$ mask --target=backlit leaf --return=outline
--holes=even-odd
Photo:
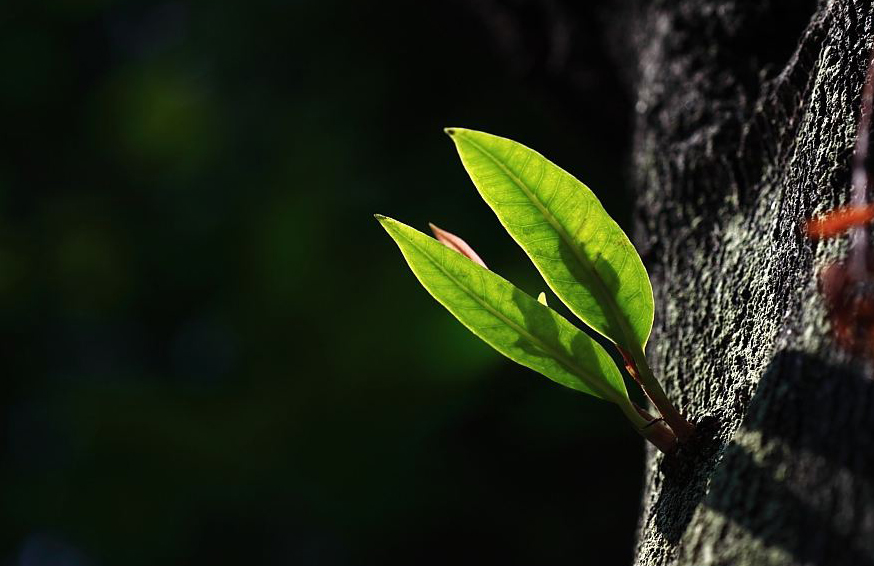
[[[612,359],[600,345],[557,313],[523,292],[501,277],[423,233],[387,217],[377,216],[378,220],[398,245],[415,275],[428,291],[471,331],[507,357],[565,386],[615,402],[624,407],[630,406],[623,380]]]
[[[535,151],[511,140],[472,130],[451,128],[446,130],[455,142],[465,168],[482,196],[517,243],[524,249],[553,291],[585,323],[617,344],[633,352],[642,352],[650,333],[653,320],[653,295],[647,272],[638,254],[626,235],[608,214],[592,191],[582,183]]]

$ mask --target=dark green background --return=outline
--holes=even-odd
[[[630,110],[597,37],[598,21],[575,31],[575,80],[562,80],[563,69],[513,59],[475,15],[486,3],[311,1],[163,3],[52,0],[5,4],[0,42],[0,109],[4,131],[0,159],[0,323],[2,331],[2,429],[0,561],[13,565],[296,564],[629,564],[638,508],[643,445],[613,407],[565,389],[504,360],[467,332],[423,291],[371,214],[381,212],[423,229],[430,220],[465,237],[494,269],[534,295],[544,288],[529,262],[479,199],[441,128],[456,124],[515,138],[543,152],[593,187],[613,214],[627,225],[631,198],[625,193]],[[543,25],[531,7],[530,31]]]

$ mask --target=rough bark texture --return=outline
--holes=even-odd
[[[871,45],[871,5],[867,2],[836,1],[807,6],[801,3],[688,2],[655,3],[642,11],[636,45],[641,55],[635,152],[640,206],[659,307],[650,354],[670,396],[694,419],[713,418],[714,436],[678,466],[664,466],[661,457],[651,452],[639,537],[637,564],[872,564],[874,559],[874,385],[865,367],[835,349],[816,283],[817,270],[846,252],[846,241],[814,245],[798,230],[805,217],[847,201],[861,89]],[[783,62],[773,45],[787,31],[799,34]],[[799,10],[808,22],[804,31],[790,29]]]
[[[638,565],[793,564],[874,564],[874,384],[869,366],[840,352],[833,341],[815,276],[822,267],[847,253],[846,239],[813,244],[798,229],[806,217],[849,201],[851,159],[865,69],[872,46],[872,4],[861,0],[804,1],[661,0],[634,4],[610,32],[624,59],[639,63],[628,75],[637,109],[634,154],[641,232],[637,235],[654,281],[658,314],[648,353],[668,393],[688,416],[702,424],[700,441],[671,462],[650,450],[636,561]],[[513,32],[513,6],[541,4],[547,21],[574,17],[555,1],[502,3],[496,0],[480,0],[474,4],[484,13],[499,13],[505,48],[521,51],[525,34]],[[573,74],[572,42],[565,33],[559,44]]]

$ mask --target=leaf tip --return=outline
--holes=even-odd
[[[440,228],[433,223],[428,221],[428,225],[435,238],[438,239],[442,243],[450,247],[455,247],[453,244],[453,239],[458,240],[461,239],[447,231]]]
[[[381,226],[387,230],[389,230],[392,225],[397,222],[391,218],[380,214],[374,214],[374,218],[379,222]]]
[[[540,292],[540,293],[537,298],[537,301],[541,303],[542,305],[547,306],[547,301],[545,292]]]
[[[454,136],[457,132],[457,128],[447,127],[448,128],[444,128],[444,132],[451,137]]]

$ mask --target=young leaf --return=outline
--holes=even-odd
[[[615,221],[608,215],[595,195],[588,187],[538,153],[511,140],[472,130],[451,128],[446,130],[455,143],[465,168],[482,196],[517,243],[525,250],[552,290],[585,323],[615,343],[633,352],[642,352],[650,333],[653,320],[653,295],[647,272],[633,245]]]
[[[438,241],[439,241],[448,247],[462,254],[483,267],[487,268],[485,263],[475,251],[461,238],[452,233],[442,229],[431,223],[428,224]]]
[[[461,322],[487,343],[513,361],[530,368],[563,385],[619,404],[627,415],[631,406],[623,380],[612,359],[601,346],[558,314],[523,292],[504,279],[430,237],[393,219],[377,216],[381,224],[398,245],[415,275],[427,290]],[[641,416],[634,422],[639,428],[647,423]]]

